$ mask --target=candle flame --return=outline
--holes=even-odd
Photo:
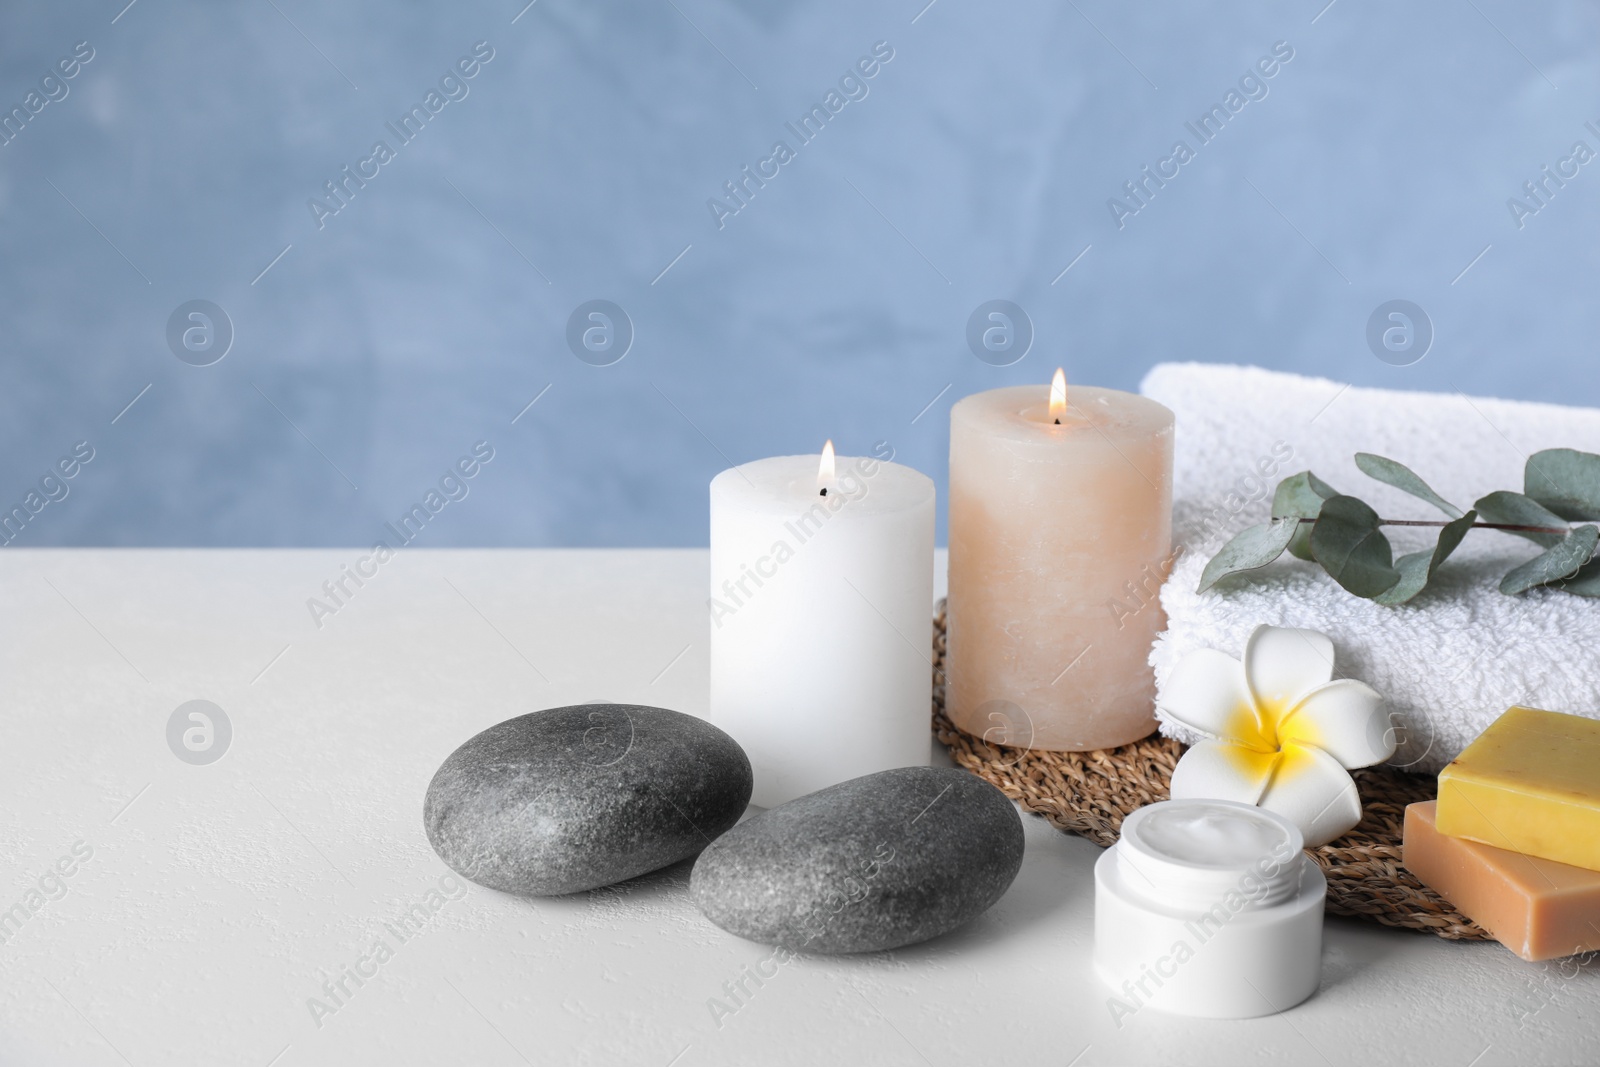
[[[1067,393],[1066,382],[1063,369],[1058,368],[1055,373],[1050,386],[1049,401],[1049,417],[1058,423],[1065,414],[1067,406]]]
[[[835,452],[831,439],[826,441],[822,451],[818,471],[817,482],[819,489],[825,493],[828,486],[834,482],[836,475]]]

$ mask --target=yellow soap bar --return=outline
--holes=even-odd
[[[1444,834],[1592,870],[1600,870],[1600,721],[1519,706],[1507,710],[1440,773],[1436,827]]]

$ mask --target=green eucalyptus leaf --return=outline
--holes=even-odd
[[[1443,527],[1435,548],[1403,556],[1395,565],[1402,578],[1393,588],[1375,598],[1376,602],[1388,606],[1395,606],[1409,601],[1425,588],[1439,567],[1459,546],[1476,521],[1478,513],[1471,511]]]
[[[1570,577],[1557,582],[1551,583],[1552,587],[1577,595],[1589,597],[1600,597],[1600,558],[1591,561]]]
[[[1299,525],[1297,518],[1275,519],[1268,523],[1247,528],[1229,541],[1207,565],[1203,573],[1197,592],[1204,593],[1228,575],[1265,566],[1280,557]]]
[[[1474,505],[1482,521],[1495,524],[1553,527],[1567,527],[1567,521],[1530,497],[1510,491],[1499,491],[1488,494]],[[1506,531],[1527,539],[1546,548],[1553,547],[1563,541],[1565,534],[1530,531]]]
[[[1324,501],[1338,495],[1338,491],[1309,471],[1303,471],[1283,480],[1275,491],[1272,512],[1274,518],[1292,517],[1314,519],[1319,515]],[[1298,528],[1289,542],[1288,550],[1298,558],[1308,561],[1315,560],[1310,547],[1311,523],[1305,523]]]
[[[1540,585],[1558,585],[1567,579],[1578,579],[1580,574],[1593,559],[1596,548],[1600,543],[1600,527],[1585,525],[1575,529],[1539,556],[1508,573],[1502,581],[1500,588],[1503,593],[1514,596]],[[1592,574],[1576,584],[1582,589],[1594,578]]]
[[[1288,551],[1297,558],[1314,563],[1315,559],[1310,546],[1310,540],[1313,527],[1311,523],[1302,523],[1292,535],[1288,545]]]
[[[1388,540],[1379,530],[1380,518],[1370,506],[1357,498],[1340,495],[1325,500],[1311,534],[1311,547],[1316,561],[1346,590],[1360,597],[1371,599],[1393,588],[1402,578],[1393,565],[1392,548]]]
[[[1528,496],[1566,519],[1582,521],[1600,520],[1600,455],[1568,449],[1551,449],[1534,454],[1528,459],[1525,469],[1525,491]]]
[[[1421,478],[1405,466],[1391,459],[1367,453],[1357,453],[1355,457],[1356,464],[1360,470],[1375,479],[1393,486],[1429,503],[1453,519],[1459,519],[1463,513],[1460,509],[1442,498]]]
[[[1600,526],[1586,525],[1572,530],[1567,536],[1539,556],[1509,572],[1501,582],[1500,591],[1509,595],[1519,594],[1537,586],[1553,583],[1573,576],[1590,561],[1600,540]]]

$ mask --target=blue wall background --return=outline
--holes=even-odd
[[[337,545],[370,543],[480,439],[495,457],[421,535],[431,545],[697,545],[706,541],[705,483],[729,462],[817,449],[828,435],[847,453],[887,438],[902,460],[943,480],[952,400],[985,387],[1045,380],[1059,362],[1076,381],[1130,388],[1159,360],[1250,362],[1368,384],[1600,404],[1594,357],[1600,164],[1585,166],[1519,227],[1506,202],[1581,141],[1600,151],[1600,12],[1592,3],[1322,1],[1213,5],[802,0],[537,0],[432,4],[77,0],[0,8],[0,103],[9,111],[81,40],[95,55],[0,151],[0,503],[20,502],[55,461],[84,439],[96,454],[13,545]],[[1280,40],[1294,58],[1120,230],[1106,202],[1162,156]],[[370,149],[479,40],[494,58],[321,229],[307,202]],[[1428,357],[1406,368],[1379,361],[1364,341],[1368,315],[1392,297],[1421,304],[1437,331]],[[1020,304],[1036,332],[1029,355],[1007,368],[979,361],[964,338],[972,309],[997,297]],[[192,298],[220,304],[236,332],[226,358],[201,368],[176,359],[166,339],[168,316]],[[625,308],[636,337],[620,363],[593,367],[568,350],[567,318],[596,297]],[[880,40],[894,55],[810,145],[786,131]],[[783,139],[797,155],[720,230],[706,201]]]

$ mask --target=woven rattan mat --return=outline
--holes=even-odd
[[[1175,740],[1156,736],[1113,749],[1082,752],[1039,751],[992,744],[958,731],[944,714],[945,612],[941,600],[934,622],[933,731],[959,765],[994,784],[1026,810],[1042,815],[1057,828],[1082,835],[1104,847],[1116,842],[1122,819],[1137,808],[1168,798],[1170,775],[1184,746]],[[1420,882],[1400,864],[1404,807],[1413,802],[1436,799],[1435,779],[1380,767],[1353,772],[1363,803],[1363,819],[1358,826],[1333,842],[1307,851],[1323,870],[1328,880],[1327,911],[1398,927],[1423,930],[1451,940],[1487,940],[1491,936]]]

